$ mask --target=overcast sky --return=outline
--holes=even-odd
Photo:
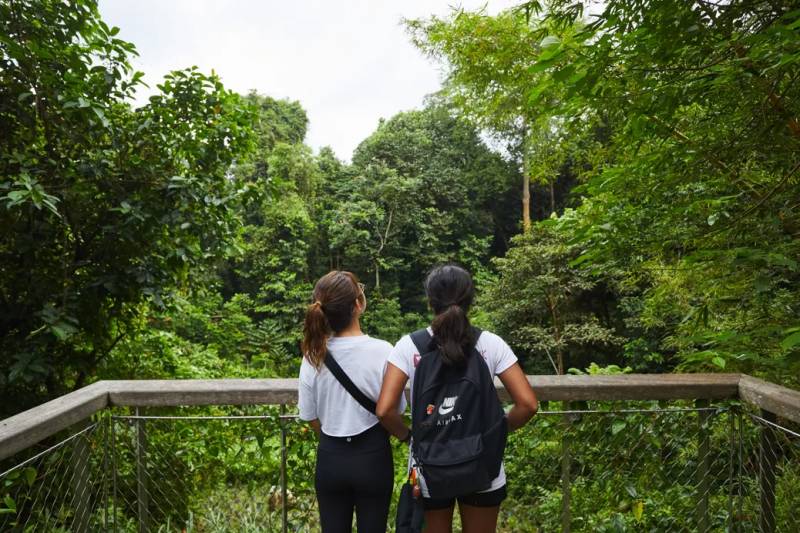
[[[424,96],[438,90],[441,77],[439,67],[421,55],[412,45],[400,22],[402,17],[413,18],[449,12],[450,6],[458,5],[472,9],[487,4],[485,0],[442,1],[438,0],[338,0],[334,1],[288,0],[100,0],[100,9],[107,24],[121,27],[120,37],[136,44],[140,56],[133,61],[135,68],[145,73],[145,81],[153,88],[169,70],[196,65],[204,72],[216,71],[228,88],[244,93],[252,89],[272,97],[298,99],[309,114],[310,126],[306,142],[316,150],[330,144],[340,158],[349,160],[354,147],[375,129],[379,118],[421,106]],[[511,0],[488,1],[490,13],[520,3]],[[140,92],[138,99],[144,103],[152,90]]]

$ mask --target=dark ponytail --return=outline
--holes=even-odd
[[[362,299],[362,306],[364,296],[356,276],[348,271],[332,271],[318,280],[312,294],[313,303],[308,306],[305,317],[301,347],[302,353],[314,367],[318,369],[322,366],[327,350],[327,338],[333,334],[341,331],[352,323],[356,299]]]
[[[308,307],[306,312],[303,331],[304,337],[301,345],[301,349],[307,359],[318,369],[323,362],[327,349],[327,339],[331,333],[330,325],[323,311],[321,302],[317,300]]]
[[[449,365],[460,365],[464,363],[466,354],[474,342],[473,333],[467,314],[474,298],[474,286],[471,276],[468,271],[456,265],[444,265],[434,268],[428,275],[425,282],[425,289],[431,307],[436,315],[431,325],[435,339],[444,362]]]

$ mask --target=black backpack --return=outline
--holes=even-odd
[[[425,328],[411,334],[411,338],[421,355],[414,376],[412,403],[412,452],[423,476],[431,498],[447,498],[487,490],[500,471],[508,432],[507,422],[494,385],[493,378],[484,359],[477,351],[474,344],[467,354],[465,365],[451,366],[444,363],[435,341]],[[475,344],[481,333],[477,328],[473,328]]]

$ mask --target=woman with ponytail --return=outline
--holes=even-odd
[[[370,412],[345,387],[331,368],[338,369],[365,398],[363,403],[374,402],[378,398],[391,344],[362,334],[359,318],[367,308],[363,287],[353,273],[333,270],[316,283],[305,319],[302,346],[303,357],[299,379],[299,417],[309,422],[319,436],[315,480],[322,533],[351,533],[353,514],[355,510],[358,532],[385,533],[393,483],[393,462],[388,433],[380,424],[374,412]],[[402,403],[396,407],[402,412],[406,407]]]
[[[512,399],[513,405],[506,415],[508,430],[513,431],[525,425],[539,409],[536,397],[510,347],[498,336],[487,331],[479,332],[472,328],[468,318],[468,311],[474,300],[474,287],[470,274],[460,266],[445,265],[432,269],[425,281],[425,288],[430,306],[435,316],[427,332],[432,338],[435,350],[425,357],[440,357],[444,367],[464,367],[470,357],[483,357],[491,377],[498,376]],[[423,466],[420,482],[425,512],[425,533],[451,533],[454,504],[458,501],[463,533],[483,533],[495,531],[500,504],[506,496],[506,476],[501,463],[498,475],[493,479],[487,489],[458,495],[452,498],[431,498],[425,483]],[[392,350],[377,407],[377,414],[386,429],[399,438],[407,437],[409,430],[397,410],[403,400],[403,391],[407,383],[414,383],[415,370],[419,364],[421,355],[412,337],[421,332],[403,337]],[[450,404],[441,403],[438,413],[451,413],[457,397],[453,397]],[[479,413],[463,413],[464,420],[478,417]],[[434,405],[428,405],[427,415],[436,414]],[[454,423],[462,423],[460,416]]]

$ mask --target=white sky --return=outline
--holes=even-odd
[[[168,71],[195,65],[208,74],[213,68],[228,88],[243,93],[253,89],[273,97],[299,100],[308,113],[310,125],[306,142],[315,149],[331,145],[339,158],[349,160],[354,148],[376,128],[379,117],[387,118],[400,111],[421,106],[424,96],[439,89],[441,75],[439,68],[415,49],[400,23],[401,17],[412,18],[448,13],[451,5],[473,9],[483,6],[487,0],[395,0],[282,0],[100,0],[100,11],[107,24],[121,28],[120,37],[136,44],[140,56],[133,60],[134,68],[142,71],[151,90],[142,92],[136,97],[143,103]],[[521,0],[494,0],[488,2],[490,14],[517,4]]]

